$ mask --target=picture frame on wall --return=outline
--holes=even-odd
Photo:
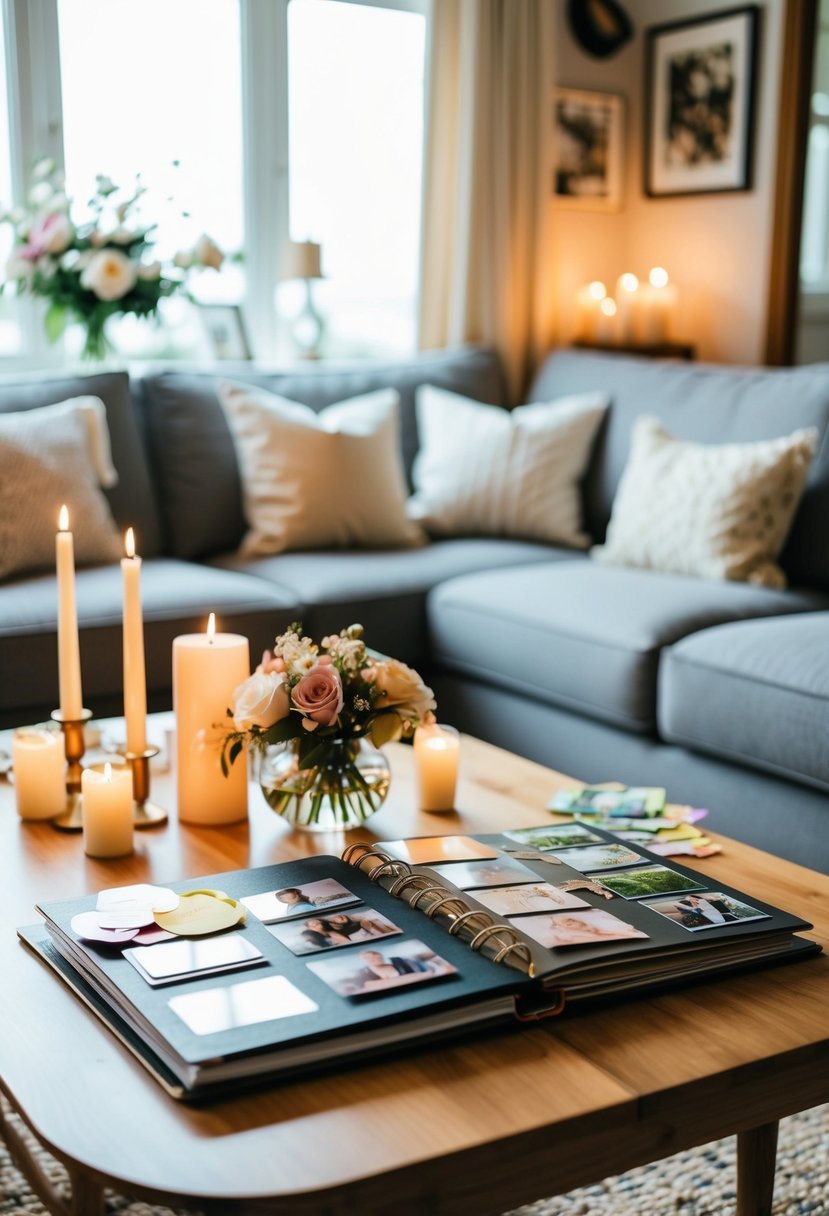
[[[568,88],[556,88],[553,99],[554,150],[553,196],[556,203],[564,206],[590,210],[619,210],[622,204],[622,179],[624,124],[624,100],[621,95]]]
[[[751,179],[757,44],[758,5],[750,5],[656,27],[646,30],[645,193],[652,198],[750,189]]]
[[[241,308],[238,304],[198,303],[198,309],[212,355],[216,360],[247,361],[253,358]]]

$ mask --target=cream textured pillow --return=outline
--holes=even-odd
[[[69,508],[77,564],[82,565],[117,560],[121,551],[120,538],[106,500],[97,485],[112,485],[118,478],[112,465],[103,404],[97,398],[78,398],[56,405],[0,415],[0,579],[28,571],[54,568],[55,542],[59,509],[65,503]]]
[[[274,554],[284,550],[335,547],[395,548],[419,544],[423,535],[406,517],[406,489],[399,447],[398,424],[399,395],[391,389],[378,391],[329,406],[320,412],[261,389],[243,385],[219,384],[218,394],[233,437],[241,472],[245,513],[250,528],[240,548],[245,556]]]
[[[630,455],[615,497],[605,543],[592,549],[592,556],[604,564],[649,568],[713,579],[743,581],[774,587],[785,587],[785,576],[775,561],[785,541],[807,477],[819,434],[815,428],[802,429],[779,439],[738,444],[708,445],[678,439],[663,429],[657,418],[641,417],[634,424]]]
[[[417,389],[416,403],[420,448],[413,467],[414,494],[409,503],[409,515],[435,534],[508,536],[540,540],[580,548],[587,547],[590,538],[583,532],[579,486],[598,427],[609,401],[603,393],[580,394],[545,403],[524,405],[511,411],[477,402],[431,385]]]

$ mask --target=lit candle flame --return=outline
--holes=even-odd
[[[649,281],[652,286],[656,288],[663,288],[667,286],[669,281],[669,276],[667,271],[662,267],[653,267],[649,273]]]
[[[620,280],[620,284],[623,290],[627,292],[632,293],[637,290],[639,285],[638,278],[633,274],[628,272],[622,275]]]
[[[617,309],[616,302],[608,297],[601,301],[600,310],[605,316],[611,317],[616,315]]]
[[[605,298],[607,294],[607,290],[604,283],[600,281],[592,281],[588,286],[588,292],[591,298],[597,301],[599,301]]]
[[[112,781],[112,766],[108,761],[104,766],[104,781],[111,783]]]
[[[135,548],[134,531],[132,527],[127,529],[125,536],[125,556],[131,559],[135,557]]]
[[[216,622],[215,613],[210,612],[206,632],[209,643],[212,645],[216,631]]]
[[[60,508],[58,520],[58,526],[59,530],[64,532],[69,530],[69,515],[68,508],[65,504]]]

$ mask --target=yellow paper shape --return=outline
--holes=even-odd
[[[180,936],[200,936],[220,932],[245,922],[245,909],[235,900],[209,892],[200,890],[182,894],[177,908],[171,912],[154,914],[154,920],[159,927]]]

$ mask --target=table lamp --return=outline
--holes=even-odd
[[[321,245],[311,241],[294,242],[289,240],[284,248],[280,277],[282,281],[300,279],[305,281],[305,300],[302,308],[293,321],[291,332],[301,357],[307,359],[316,359],[320,357],[319,346],[323,331],[323,323],[313,304],[312,281],[323,277],[321,270]]]

